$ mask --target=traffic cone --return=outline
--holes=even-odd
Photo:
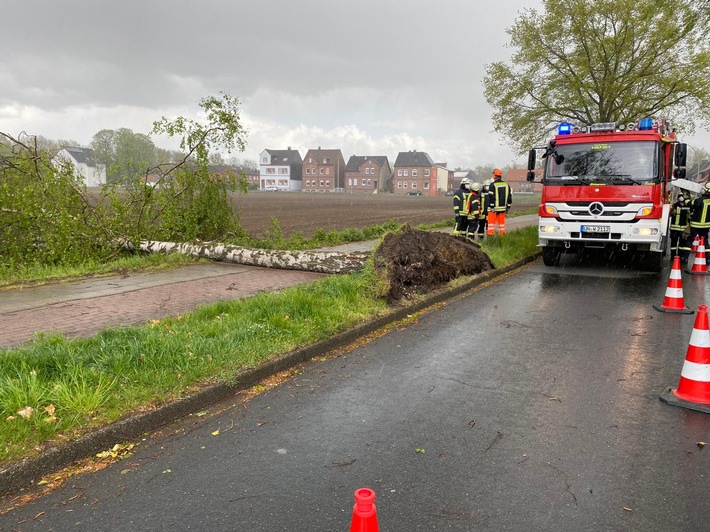
[[[696,235],[694,240],[692,244],[691,251],[693,253],[697,252],[700,240],[698,235]]]
[[[708,325],[707,305],[699,305],[698,310],[677,389],[668,388],[660,397],[661,401],[672,405],[686,408],[710,414],[710,331]]]
[[[680,265],[680,256],[675,256],[663,303],[660,305],[653,305],[653,308],[659,311],[664,312],[691,314],[695,312],[684,305],[682,279]]]
[[[688,273],[702,275],[708,275],[706,257],[704,239],[704,237],[701,237],[698,247],[698,250],[694,257],[694,258],[691,270],[687,270]]]
[[[375,492],[367,488],[360,488],[354,492],[355,501],[351,523],[350,532],[379,532],[376,512],[376,508],[374,504],[375,498]]]

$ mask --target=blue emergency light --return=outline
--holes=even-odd
[[[573,125],[569,123],[561,123],[558,127],[558,134],[561,135],[567,135],[571,134]]]
[[[639,121],[639,130],[644,131],[650,130],[653,129],[653,119],[649,118],[644,118]]]

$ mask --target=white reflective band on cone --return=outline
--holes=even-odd
[[[665,293],[666,298],[667,297],[676,298],[683,298],[683,292],[682,288],[674,288],[668,287]]]
[[[710,364],[698,364],[686,360],[684,363],[681,374],[684,378],[698,382],[710,382]]]
[[[693,328],[689,344],[693,346],[702,348],[706,348],[710,347],[710,331],[706,330],[700,330]]]

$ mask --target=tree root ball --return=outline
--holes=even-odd
[[[483,252],[477,244],[443,233],[424,231],[413,229],[407,225],[397,232],[387,234],[373,254],[375,269],[389,281],[389,290],[386,296],[388,303],[394,303],[404,298],[408,298],[415,294],[424,294],[445,284],[461,275],[472,275],[491,270],[495,268],[487,254]]]

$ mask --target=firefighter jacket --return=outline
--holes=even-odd
[[[703,195],[692,202],[690,209],[690,227],[693,228],[702,228],[700,229],[710,228],[710,195]]]
[[[512,191],[508,183],[501,180],[496,180],[489,185],[488,202],[487,207],[488,211],[502,212],[506,212],[512,203]]]
[[[470,191],[461,186],[455,193],[453,197],[453,201],[454,213],[455,216],[467,216],[466,207],[468,198]]]
[[[479,195],[475,192],[471,192],[468,197],[467,202],[466,211],[468,215],[469,220],[478,220],[481,215],[481,201]]]
[[[690,200],[686,200],[683,202],[677,201],[672,207],[670,222],[670,229],[673,231],[683,231],[689,226],[690,220]]]

